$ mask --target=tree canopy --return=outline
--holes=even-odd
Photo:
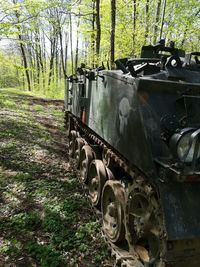
[[[171,40],[175,41],[177,47],[190,51],[199,51],[200,27],[200,7],[198,1],[194,0],[184,0],[180,1],[168,0],[85,0],[2,0],[0,8],[0,55],[1,59],[0,66],[0,83],[2,87],[13,86],[20,86],[29,90],[42,90],[47,91],[59,88],[63,85],[62,81],[69,75],[75,72],[78,65],[83,62],[90,67],[94,67],[106,61],[111,67],[115,58],[130,56],[138,56],[142,45],[146,44],[155,44],[160,38],[165,38],[168,44]],[[163,30],[161,35],[160,29],[163,21]],[[163,12],[166,3],[165,15],[163,18]]]

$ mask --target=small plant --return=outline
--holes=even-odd
[[[39,217],[36,213],[30,212],[28,213],[20,213],[16,214],[10,219],[9,224],[16,229],[30,229],[32,230],[36,228],[41,222],[40,218]]]
[[[91,222],[84,224],[79,227],[76,233],[76,237],[79,239],[84,239],[84,238],[92,235],[95,234],[95,233],[99,227],[98,223],[94,222]]]
[[[67,267],[63,259],[63,258],[62,254],[58,251],[57,251],[50,245],[45,245],[39,244],[36,242],[30,242],[26,244],[26,249],[29,254],[37,259],[40,263],[41,267]]]
[[[95,264],[99,264],[102,262],[102,258],[104,258],[100,255],[95,255],[94,258],[94,260],[93,260]],[[98,265],[98,266],[99,266],[100,265]]]
[[[33,106],[34,110],[40,112],[44,111],[44,107],[41,105],[38,104]]]
[[[13,90],[1,90],[0,95],[0,107],[6,108],[5,116],[0,116],[0,136],[1,140],[0,149],[0,227],[0,258],[7,262],[1,266],[11,265],[23,257],[25,262],[27,258],[37,262],[42,267],[73,267],[77,266],[96,267],[100,265],[106,257],[100,236],[100,231],[98,223],[93,221],[95,219],[87,200],[82,194],[82,189],[77,180],[76,174],[70,166],[66,154],[60,153],[59,140],[66,140],[66,134],[62,128],[63,123],[62,104],[38,100],[26,95],[19,91],[20,95],[13,94]],[[26,261],[24,266],[31,266]]]
[[[45,231],[50,232],[52,233],[61,231],[63,228],[63,222],[60,217],[58,213],[54,212],[53,212],[46,210],[45,216],[42,224],[43,226]]]
[[[4,242],[1,242],[0,250],[0,254],[5,253],[10,257],[13,258],[11,257],[16,257],[21,252],[22,248],[22,243],[16,239],[13,238],[9,240],[7,239],[2,241]]]
[[[0,100],[0,107],[3,108],[12,109],[16,109],[16,107],[17,107],[15,102],[11,100],[5,99],[7,100]]]

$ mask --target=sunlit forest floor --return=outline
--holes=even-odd
[[[80,266],[84,267],[101,266],[113,266],[108,254],[108,250],[101,236],[101,230],[88,201],[84,196],[84,191],[77,181],[77,175],[68,157],[67,140],[63,126],[63,101],[58,101],[43,99],[26,95],[20,95],[7,90],[0,90],[0,266],[7,267],[21,267],[38,266],[49,267]]]

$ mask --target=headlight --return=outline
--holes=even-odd
[[[170,140],[170,147],[174,156],[180,160],[180,161],[190,163],[193,161],[194,155],[196,159],[199,159],[200,157],[200,151],[199,134],[199,130],[196,130],[192,128],[186,128],[177,133],[173,134],[173,135]],[[195,151],[196,149],[196,153]]]

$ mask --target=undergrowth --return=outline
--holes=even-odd
[[[29,95],[24,95],[15,90],[0,90],[0,266],[15,266],[68,267],[75,267],[112,266],[108,253],[107,247],[101,237],[101,229],[77,180],[75,171],[69,162],[67,144],[67,139],[63,125],[63,103],[33,97]]]

